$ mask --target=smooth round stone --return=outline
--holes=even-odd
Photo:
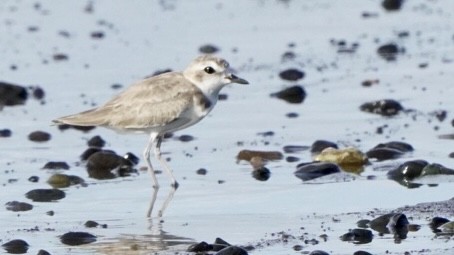
[[[384,116],[392,116],[397,115],[400,111],[404,110],[404,109],[400,103],[394,100],[390,99],[385,99],[383,100],[375,101],[362,104],[360,107],[360,110],[366,112],[377,114]]]
[[[43,167],[43,169],[61,170],[66,170],[70,169],[70,167],[66,162],[58,161],[49,161],[51,162],[47,162]]]
[[[217,255],[248,255],[248,252],[245,250],[237,246],[230,246],[221,250],[214,254]]]
[[[340,237],[342,241],[347,241],[352,242],[356,244],[363,244],[371,242],[373,237],[372,231],[365,229],[356,228],[349,231],[349,232],[345,234]]]
[[[340,171],[339,167],[335,164],[334,163],[322,162],[315,162],[313,163],[304,163],[297,165],[297,169],[295,173],[294,172],[295,176],[304,181],[306,181],[314,179],[331,174],[335,173],[339,173]]]
[[[51,139],[51,135],[49,133],[42,131],[34,131],[28,135],[28,139],[31,141],[36,142],[45,142],[50,140]]]
[[[289,81],[296,81],[301,79],[305,76],[304,72],[294,68],[290,68],[280,72],[279,75],[281,79]]]
[[[283,100],[289,103],[294,104],[299,104],[303,102],[306,96],[306,93],[303,87],[301,86],[296,85],[288,88],[286,88],[278,92],[270,94],[271,97],[275,97]]]
[[[316,154],[320,153],[321,152],[325,149],[330,147],[333,148],[338,149],[338,145],[335,143],[330,141],[324,140],[316,140],[311,146],[311,150],[310,148],[311,153]]]
[[[407,179],[411,180],[415,178],[420,176],[424,167],[428,165],[428,162],[424,160],[412,160],[403,163],[395,169],[391,170],[387,173],[388,177],[392,179],[399,180]]]
[[[96,236],[86,232],[70,232],[63,234],[60,238],[60,239],[62,243],[67,245],[74,246],[92,243],[96,241]]]
[[[35,202],[49,202],[62,199],[65,197],[65,192],[57,189],[35,189],[26,193],[26,197],[31,200]]]
[[[27,253],[29,246],[29,245],[26,241],[19,239],[16,239],[12,240],[1,245],[7,251],[7,253],[14,254],[22,254]]]
[[[26,211],[32,210],[33,209],[33,205],[23,202],[14,201],[10,201],[5,204],[7,210],[15,212]]]

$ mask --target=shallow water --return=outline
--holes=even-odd
[[[210,242],[219,237],[239,246],[267,241],[271,244],[250,252],[254,254],[294,254],[293,245],[303,244],[303,252],[319,249],[335,254],[351,254],[357,250],[366,250],[374,254],[400,254],[404,251],[416,251],[427,248],[426,254],[437,254],[446,249],[453,249],[452,242],[435,238],[426,225],[429,219],[415,215],[412,223],[424,225],[400,244],[394,244],[391,236],[376,237],[370,244],[358,245],[341,241],[337,238],[355,226],[355,222],[377,208],[384,212],[407,205],[453,198],[454,184],[451,178],[422,181],[435,184],[409,189],[387,178],[380,166],[393,165],[412,159],[422,159],[452,167],[452,140],[437,138],[442,134],[452,134],[453,85],[453,43],[452,2],[407,1],[399,12],[386,13],[376,1],[233,1],[224,2],[209,1],[202,5],[189,1],[163,1],[159,4],[142,1],[131,3],[120,1],[94,1],[92,13],[83,10],[90,2],[70,1],[61,2],[40,1],[38,6],[27,2],[5,1],[0,7],[0,50],[4,59],[0,65],[0,80],[25,85],[38,85],[46,91],[45,104],[31,98],[24,106],[6,107],[0,112],[0,128],[12,129],[12,137],[0,138],[1,204],[15,200],[33,203],[33,211],[17,213],[0,210],[1,240],[24,239],[30,244],[30,254],[44,248],[51,253],[110,254],[119,249],[118,254],[146,254],[153,250],[163,254],[185,251],[188,243],[204,241]],[[97,129],[87,133],[71,130],[62,132],[50,124],[53,118],[83,110],[102,103],[117,93],[110,85],[119,83],[125,85],[159,70],[169,68],[180,71],[198,52],[198,47],[208,43],[215,44],[239,75],[250,82],[250,86],[231,85],[223,90],[229,99],[220,102],[209,116],[199,124],[175,135],[190,134],[197,139],[186,143],[171,138],[165,141],[162,148],[181,185],[162,219],[145,217],[152,190],[150,177],[143,171],[129,177],[103,181],[90,179],[79,159],[89,138],[100,134],[107,142],[106,147],[122,155],[128,151],[140,156],[148,137],[140,135],[119,135],[109,130]],[[358,175],[345,173],[304,183],[293,175],[298,163],[311,161],[310,151],[284,155],[300,157],[300,162],[288,163],[284,160],[268,163],[272,178],[263,183],[252,178],[250,165],[235,158],[241,149],[280,151],[287,145],[310,145],[317,139],[332,140],[342,147],[351,146],[366,151],[379,143],[395,140],[409,142],[416,150],[398,160],[374,162]],[[88,185],[65,188],[66,198],[52,203],[31,202],[23,195],[30,190],[50,187],[45,181],[54,172],[41,169],[47,161],[66,161],[71,167],[66,173],[83,177]],[[358,109],[362,103],[387,98],[398,100],[409,111],[390,118],[362,112]],[[303,85],[308,95],[303,104],[289,104],[268,95],[294,84]],[[86,231],[99,236],[96,243],[71,248],[61,243],[57,237],[69,231]],[[377,55],[376,48],[387,42],[395,42],[406,50],[390,63]],[[321,241],[320,234],[328,234],[328,241],[306,246],[300,239],[285,243],[271,234],[284,231],[296,236],[304,235]],[[296,83],[281,80],[277,74],[287,68],[300,68],[307,76]],[[37,129],[53,134],[50,142],[40,143],[28,142],[27,135]],[[360,44],[354,53],[338,53],[331,40]],[[162,187],[159,192],[158,203],[162,203],[170,189],[166,175],[157,175]],[[86,229],[83,225],[88,219],[107,224],[107,228]],[[440,123],[432,113],[438,110],[447,110],[447,118]],[[297,55],[293,61],[282,61],[281,55],[291,50]],[[68,61],[54,61],[51,56],[61,52],[69,56]],[[378,79],[379,83],[367,88],[360,85],[365,79]],[[92,39],[89,34],[95,31],[104,31],[104,39]],[[37,184],[27,180],[32,174],[41,177]],[[195,174],[200,167],[209,171],[205,176]],[[376,17],[362,18],[362,12],[376,13]],[[298,118],[287,118],[286,113],[298,113]],[[409,36],[400,38],[397,33],[407,31]],[[273,131],[273,136],[263,136],[258,133]],[[385,125],[383,134],[377,134],[376,129]],[[51,210],[56,213],[52,217],[45,213]],[[60,35],[63,30],[69,33],[69,37]]]

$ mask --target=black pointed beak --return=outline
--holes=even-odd
[[[226,78],[228,79],[233,83],[243,84],[245,85],[250,83],[244,79],[238,77],[233,74],[229,74],[231,75]]]

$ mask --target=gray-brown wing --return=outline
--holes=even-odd
[[[54,122],[73,125],[88,126],[105,126],[117,129],[142,129],[162,126],[175,120],[181,116],[190,106],[191,108],[194,93],[199,93],[197,87],[184,78],[181,74],[172,72],[149,78],[134,84],[120,94],[109,101],[101,107],[57,119]]]

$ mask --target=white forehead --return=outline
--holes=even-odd
[[[226,69],[229,67],[229,63],[225,60],[221,58],[217,58],[213,56],[205,55],[207,56],[201,56],[195,59],[189,66],[189,67],[204,68],[210,66],[216,69]]]

